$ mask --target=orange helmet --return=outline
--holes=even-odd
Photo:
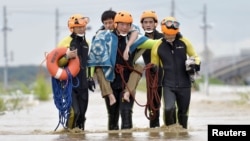
[[[119,11],[121,12],[117,12],[116,17],[115,15],[114,22],[116,23],[120,22],[127,23],[132,23],[133,21],[132,15],[128,12],[124,11]]]
[[[163,19],[161,23],[161,29],[164,34],[173,35],[177,34],[179,31],[179,27],[180,23],[175,19],[177,18],[171,17],[167,17]]]
[[[141,20],[140,18],[141,24],[143,22],[144,18],[153,18],[156,23],[158,22],[158,18],[155,11],[147,10],[148,11],[144,11],[141,16]]]
[[[73,31],[73,27],[79,27],[83,26],[84,27],[88,24],[89,20],[89,18],[88,17],[84,17],[80,14],[75,14],[71,16],[68,21],[68,27],[71,32]]]

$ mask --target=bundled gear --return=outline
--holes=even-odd
[[[193,57],[189,57],[185,62],[186,67],[186,71],[187,71],[190,77],[191,82],[194,82],[195,80],[195,78],[198,70],[199,71],[200,70],[199,65],[196,65],[195,63],[195,59]]]
[[[60,124],[66,129],[67,128],[66,123],[67,119],[69,118],[70,112],[70,108],[72,101],[71,94],[73,85],[72,84],[72,76],[68,68],[66,68],[68,76],[69,76],[67,80],[61,80],[63,81],[54,78],[53,76],[52,79],[52,83],[53,97],[55,105],[59,112],[59,120],[58,124],[54,130],[55,131],[56,131]]]
[[[159,69],[157,65],[150,63],[149,62],[146,66],[146,76],[147,94],[147,103],[146,107],[145,112],[146,117],[151,121],[150,123],[150,127],[159,127],[159,115],[160,103],[161,99],[159,94],[158,93],[158,74]],[[149,111],[149,116],[147,113],[148,109]]]

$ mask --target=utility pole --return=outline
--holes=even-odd
[[[59,41],[59,12],[58,8],[56,8],[55,15],[55,47],[56,47]]]
[[[175,0],[171,0],[171,14],[170,14],[173,18],[175,15]]]
[[[6,6],[4,6],[3,9],[3,30],[2,28],[3,34],[3,44],[4,52],[3,50],[4,54],[4,75],[3,73],[4,77],[4,90],[7,90],[8,88],[8,57],[7,42],[7,31],[9,31],[10,30],[7,25],[7,13]]]
[[[203,14],[203,27],[202,25],[204,40],[204,51],[203,53],[204,57],[205,65],[203,65],[205,73],[204,76],[204,86],[206,95],[209,95],[209,65],[208,67],[209,63],[210,52],[207,45],[207,29],[211,27],[207,24],[207,11],[206,4],[204,5]]]

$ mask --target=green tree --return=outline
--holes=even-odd
[[[49,81],[46,81],[44,74],[38,74],[36,80],[36,82],[34,88],[34,92],[36,96],[37,96],[39,100],[45,101],[50,99],[50,94],[51,96],[52,91],[50,83],[47,82]]]

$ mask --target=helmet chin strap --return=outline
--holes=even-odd
[[[77,36],[82,37],[84,37],[85,34],[77,34]]]
[[[120,33],[117,29],[116,31],[119,36],[121,36],[126,37],[127,35],[127,33]]]
[[[145,30],[146,33],[152,33],[154,31],[152,30]]]
[[[176,39],[166,39],[167,42],[171,43]]]
[[[119,35],[124,37],[128,35],[126,34],[119,34]]]

